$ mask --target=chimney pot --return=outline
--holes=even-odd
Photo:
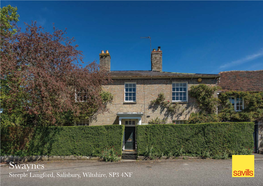
[[[102,50],[101,53],[104,54],[104,50]]]
[[[109,54],[109,52],[110,51],[106,50],[106,54]]]
[[[161,51],[161,47],[159,46],[158,45],[158,50],[156,51]]]

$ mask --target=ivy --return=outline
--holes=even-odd
[[[190,96],[194,97],[197,100],[200,111],[199,113],[192,113],[189,118],[188,123],[194,123],[211,122],[222,121],[220,122],[230,121],[234,122],[235,121],[254,121],[259,120],[263,118],[263,92],[234,91],[221,92],[217,99],[215,96],[216,91],[220,89],[220,87],[213,87],[201,84],[202,85],[192,86],[189,92]],[[236,112],[233,107],[229,100],[229,97],[242,97],[244,100],[245,109],[239,112]],[[216,113],[216,109],[218,105],[219,111],[218,116]]]
[[[218,100],[215,96],[214,98],[215,90],[216,92],[219,88],[220,87],[213,86],[209,86],[202,84],[201,84],[197,86],[192,86],[189,92],[189,95],[193,97],[197,100],[199,107],[201,113],[206,114],[210,114],[215,113],[218,103]]]
[[[237,91],[226,91],[228,92],[224,92],[219,95],[220,105],[220,111],[218,117],[219,115],[220,120],[225,121],[255,121],[259,120],[263,118],[263,92],[257,92]],[[232,105],[229,101],[229,96],[238,97],[242,97],[244,100],[244,110],[237,112],[234,109]]]

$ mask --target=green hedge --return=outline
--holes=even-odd
[[[176,156],[186,154],[184,155],[206,156],[210,157],[221,158],[225,156],[230,156],[233,154],[248,154],[252,152],[253,148],[253,135],[254,123],[250,122],[242,122],[238,123],[220,123],[198,124],[190,124],[176,125],[172,124],[156,125],[147,125],[137,126],[137,146],[139,155],[149,155],[149,151],[154,154],[159,154]]]
[[[99,156],[104,149],[114,146],[114,148],[119,156],[122,152],[122,145],[124,130],[124,126],[116,125],[107,125],[105,126],[78,126],[56,127],[34,128],[19,127],[13,128],[2,128],[1,133],[1,155],[18,155],[22,156],[35,155],[66,156],[70,155],[91,156]]]

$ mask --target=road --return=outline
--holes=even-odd
[[[12,165],[1,167],[1,186],[74,186],[102,186],[106,185],[113,186],[182,186],[253,186],[263,186],[263,160],[255,160],[255,178],[232,178],[232,160],[192,159],[183,160],[183,159],[172,160],[119,162],[115,163],[91,161],[92,160],[80,161],[72,161],[42,162],[26,163],[29,165],[23,169],[16,169],[15,165]]]

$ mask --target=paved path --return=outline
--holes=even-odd
[[[48,162],[34,162],[34,164],[39,164],[39,170],[30,169],[29,171],[25,170],[11,169],[7,166],[1,168],[1,186],[72,186],[94,186],[102,186],[106,185],[113,186],[178,186],[247,186],[263,186],[263,160],[255,160],[255,178],[232,178],[232,160],[218,160],[206,159],[208,160],[196,159],[181,160],[176,160],[148,161],[118,162],[119,163],[109,163],[93,161],[70,161]],[[16,175],[22,176],[27,174],[27,178],[12,177]],[[44,176],[55,176],[40,178],[31,176]],[[41,169],[41,165],[45,165],[43,169]],[[85,172],[88,177],[83,176]],[[27,163],[30,167],[32,163]]]

